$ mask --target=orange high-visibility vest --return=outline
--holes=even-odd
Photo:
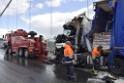
[[[94,59],[102,54],[101,53],[101,52],[97,50],[97,47],[95,47],[92,52],[92,58]]]
[[[74,53],[71,47],[67,44],[65,44],[64,48],[65,46],[64,52],[64,56],[69,57],[69,56],[74,54]]]

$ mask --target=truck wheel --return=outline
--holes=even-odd
[[[29,53],[27,49],[25,49],[24,54],[25,58],[29,58]]]
[[[115,67],[116,68],[112,69],[112,73],[114,73],[116,75],[124,76],[124,71],[123,73],[124,67],[124,61],[122,59],[118,58],[116,58],[115,61]]]
[[[19,49],[18,54],[18,56],[22,57],[23,55],[23,49]]]

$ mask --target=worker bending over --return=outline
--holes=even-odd
[[[94,48],[92,52],[93,66],[94,64],[93,69],[94,74],[95,73],[94,70],[97,70],[100,64],[99,63],[100,59],[99,59],[102,53],[102,48],[104,47],[100,46],[98,46]]]
[[[74,80],[74,71],[73,62],[72,61],[74,57],[74,53],[71,47],[71,42],[70,41],[66,41],[66,43],[64,47],[64,56],[65,62],[64,62],[66,66],[67,70],[67,74],[68,80]]]

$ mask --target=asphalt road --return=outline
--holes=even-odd
[[[27,59],[20,57],[19,57],[15,55],[9,56],[4,54],[4,50],[0,49],[0,83],[72,83],[72,82],[67,80],[66,75],[65,67],[64,66],[60,64],[55,64],[47,62],[49,61],[44,61],[37,58]],[[87,71],[79,69],[75,69],[75,72],[76,80],[79,81],[74,83],[95,83],[92,81],[88,82],[89,77],[90,78],[93,78],[94,77],[91,73],[90,71]],[[104,83],[102,82],[95,82],[98,83]]]

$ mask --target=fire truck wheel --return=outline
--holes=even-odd
[[[5,54],[8,54],[8,48],[5,48]]]
[[[29,53],[27,49],[25,49],[24,54],[25,58],[29,58]]]
[[[8,50],[8,54],[11,55],[12,55],[12,49],[10,47]]]
[[[23,49],[19,49],[18,54],[18,56],[22,57],[23,55]]]

